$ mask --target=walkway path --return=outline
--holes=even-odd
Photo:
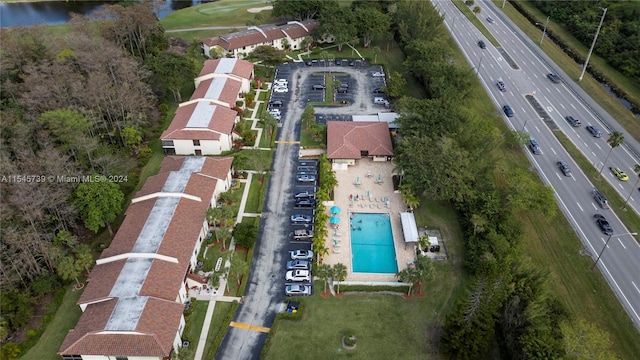
[[[166,33],[181,32],[191,31],[210,30],[225,30],[230,29],[228,30],[239,29],[245,29],[249,27],[247,26],[213,26],[209,27],[201,27],[187,28],[179,29],[165,30]]]

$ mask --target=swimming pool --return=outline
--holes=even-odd
[[[351,236],[352,266],[353,272],[370,273],[390,273],[395,274],[398,270],[391,226],[389,214],[373,213],[351,213]]]

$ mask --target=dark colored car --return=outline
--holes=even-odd
[[[571,176],[571,171],[567,163],[561,160],[557,162],[557,165],[562,173],[565,175],[563,176]]]
[[[480,40],[479,42],[478,40],[478,45],[481,49],[485,49],[486,47],[486,45],[484,41]]]
[[[339,93],[348,93],[348,88],[340,87],[342,88],[338,88],[337,91]]]
[[[504,113],[509,117],[513,117],[514,115],[514,113],[512,109],[509,105],[504,105],[503,108]]]
[[[597,138],[601,138],[602,136],[602,134],[600,129],[591,125],[587,125],[589,126],[586,126],[586,130],[594,137]]]
[[[282,107],[283,105],[283,101],[277,100],[270,100],[268,103],[269,107]]]
[[[312,87],[313,90],[325,90],[326,88],[326,86],[321,84],[314,84]]]
[[[349,61],[348,65],[351,66],[355,66],[355,61],[353,60],[349,60]]]
[[[335,59],[335,65],[336,65],[340,66],[342,63],[340,59]]]
[[[593,197],[600,207],[604,209],[608,209],[609,208],[607,199],[598,189],[594,188],[592,191]]]
[[[379,87],[377,88],[376,88],[372,91],[375,93],[385,93],[385,88],[383,87]]]
[[[556,84],[561,82],[560,77],[557,75],[552,73],[550,73],[546,75],[553,83],[557,83]]]
[[[580,120],[575,118],[571,116],[566,116],[565,118],[568,123],[574,127],[578,127],[581,126],[581,122]]]
[[[306,60],[305,63],[305,65],[310,66],[312,66],[312,61],[310,60]]]
[[[528,146],[532,153],[538,155],[542,153],[540,148],[539,144],[536,139],[532,138],[530,138],[530,141],[529,146]]]
[[[295,201],[295,207],[314,207],[315,205],[315,200],[310,198],[300,198]]]
[[[600,228],[604,235],[613,235],[613,230],[611,226],[604,216],[600,215],[601,214],[597,214],[593,216],[596,222],[596,223]]]

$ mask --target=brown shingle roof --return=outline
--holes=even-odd
[[[387,122],[357,122],[335,121],[329,121],[327,124],[327,153],[329,159],[357,159],[361,158],[361,151],[367,151],[370,156],[393,156],[393,150]]]
[[[149,298],[135,329],[136,334],[130,332],[120,333],[116,331],[104,332],[107,323],[118,300],[112,300],[90,305],[81,316],[75,328],[69,331],[57,354],[66,355],[95,355],[126,356],[148,356],[165,357],[170,355],[176,333],[181,320],[184,308],[182,304],[171,301]]]
[[[251,79],[252,74],[254,65],[250,62],[245,60],[234,58],[221,58],[223,59],[206,60],[198,76],[199,77],[205,76],[211,74],[232,74],[245,79]],[[231,72],[222,71],[227,67],[223,66],[218,66],[222,63],[226,65],[227,64],[232,63],[233,65]]]
[[[213,104],[205,100],[199,101],[180,107],[176,110],[174,118],[168,128],[162,134],[161,139],[212,140],[216,140],[220,139],[220,134],[231,134],[235,123],[237,112],[223,106]],[[187,125],[192,118],[200,115],[195,112],[197,106],[202,103],[206,103],[200,106],[209,106],[214,108],[210,119],[202,119],[206,126],[204,127],[188,127]]]
[[[202,43],[210,47],[217,45],[228,51],[241,48],[247,46],[273,41],[273,40],[285,38],[286,36],[282,29],[286,27],[286,31],[289,36],[293,38],[301,38],[311,34],[311,31],[319,24],[314,20],[302,22],[308,30],[295,23],[284,25],[280,27],[273,25],[260,26],[260,28],[264,34],[257,30],[250,28],[244,31],[229,34],[205,39],[201,40]]]
[[[213,78],[202,81],[195,90],[190,99],[193,100],[197,99],[214,100],[218,100],[228,104],[231,107],[235,106],[235,103],[239,96],[240,90],[242,83],[238,80],[221,77],[217,78]],[[220,89],[220,93],[212,94],[216,91],[210,91],[210,89],[216,89]]]

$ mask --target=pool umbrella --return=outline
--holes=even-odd
[[[331,218],[330,216],[330,223],[333,224],[338,224],[340,222],[340,218],[336,216],[332,216]]]
[[[332,214],[336,214],[340,213],[341,209],[340,207],[336,206],[332,206],[330,209],[330,210]]]

